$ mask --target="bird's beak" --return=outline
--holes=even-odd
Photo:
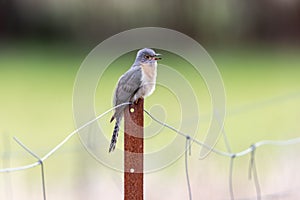
[[[155,54],[154,60],[161,60],[163,58],[159,57],[162,55],[161,54]]]

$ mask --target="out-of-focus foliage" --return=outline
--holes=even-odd
[[[156,26],[170,28],[180,31],[202,42],[216,43],[225,42],[242,43],[256,41],[286,42],[293,43],[300,40],[300,1],[296,0],[226,0],[222,1],[194,0],[187,1],[179,0],[168,0],[164,1],[154,0],[149,1],[133,0],[126,1],[120,0],[103,1],[91,0],[67,0],[63,1],[53,0],[34,1],[32,0],[2,0],[0,7],[0,36],[11,37],[40,37],[44,39],[66,39],[84,42],[99,42],[111,35],[130,28],[145,26]]]

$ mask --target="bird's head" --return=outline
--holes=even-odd
[[[140,50],[139,50],[137,54],[135,62],[138,63],[142,63],[146,64],[151,63],[155,63],[162,58],[158,57],[161,55],[156,53],[155,52],[155,51],[151,49],[147,48],[145,48]]]

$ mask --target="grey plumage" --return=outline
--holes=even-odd
[[[132,98],[139,88],[141,84],[141,70],[138,66],[134,66],[128,70],[125,74],[121,76],[119,80],[116,88],[113,102],[114,106],[119,105],[126,102],[132,102]],[[123,117],[124,111],[126,107],[126,105],[119,107],[115,109],[115,112],[110,121],[111,122],[115,119],[116,121],[113,133],[109,150],[109,152],[114,151],[117,140],[119,128],[120,123]]]
[[[155,87],[156,75],[157,60],[160,59],[156,53],[151,49],[146,48],[138,51],[135,62],[129,70],[124,74],[119,79],[115,90],[113,102],[114,106],[119,105],[123,103],[130,102],[134,102],[140,98],[146,97],[152,93]],[[115,148],[117,140],[119,128],[122,119],[123,117],[124,109],[128,106],[124,105],[116,108],[114,113],[110,121],[111,123],[115,118],[116,122],[112,136],[111,143],[109,148],[109,152],[112,152]]]

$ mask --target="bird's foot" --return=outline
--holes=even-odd
[[[134,104],[137,105],[139,101],[139,99],[138,99],[134,101]]]
[[[143,99],[143,97],[141,97],[139,98],[133,102],[135,103],[133,104],[137,105],[140,99]]]

